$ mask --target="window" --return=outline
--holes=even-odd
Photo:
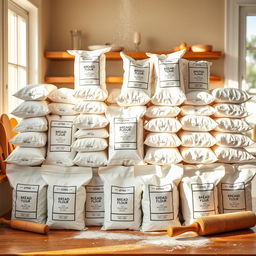
[[[239,66],[240,76],[240,83],[242,88],[253,94],[256,94],[256,7],[241,7],[240,14],[240,62]]]
[[[21,102],[12,95],[18,90],[22,87],[26,85],[28,80],[28,12],[21,8],[21,7],[10,1],[9,0],[8,7],[8,72],[8,85],[7,90],[8,110],[11,110]]]

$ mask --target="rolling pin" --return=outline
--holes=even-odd
[[[256,215],[251,211],[246,211],[244,212],[229,213],[225,214],[213,215],[196,219],[193,224],[185,226],[175,227],[177,226],[172,226],[167,229],[167,234],[172,237],[183,233],[193,231],[191,232],[196,232],[199,236],[205,235],[221,233],[232,231],[249,228],[256,226]]]
[[[11,228],[20,230],[33,232],[43,234],[47,234],[49,230],[49,226],[47,225],[31,222],[20,220],[9,220],[2,218],[0,218],[0,224],[5,224],[11,227]]]

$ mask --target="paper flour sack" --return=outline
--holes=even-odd
[[[49,115],[47,117],[49,125],[48,138],[48,146],[47,155],[46,159],[45,164],[57,165],[66,166],[73,166],[73,160],[75,156],[76,152],[70,147],[74,141],[74,134],[76,130],[73,124],[73,119],[74,121],[75,116],[67,116]]]
[[[78,139],[73,142],[71,146],[72,149],[79,152],[95,152],[104,150],[108,147],[108,143],[106,139],[100,138],[85,138],[81,139]]]
[[[216,104],[217,103],[236,103],[238,104],[243,103],[251,99],[251,96],[246,92],[240,89],[236,88],[216,88],[211,91],[212,95],[214,96]]]
[[[149,147],[146,149],[146,153],[144,159],[145,162],[150,164],[157,165],[176,164],[182,161],[182,157],[180,154],[179,150],[176,148],[155,148]]]
[[[5,161],[10,164],[15,164],[25,166],[34,166],[41,165],[42,163],[45,159],[46,151],[45,147],[36,148],[24,147],[16,147],[14,151],[9,155]]]
[[[165,55],[164,54],[160,55],[148,53],[145,54],[153,59],[155,70],[155,75],[154,94],[152,98],[151,97],[151,102],[155,105],[178,106],[184,102],[186,98],[184,92],[184,72],[183,65],[181,65],[180,59],[185,54],[185,50],[180,51]]]
[[[109,141],[109,165],[139,165],[144,164],[143,159],[144,150],[143,145],[143,122],[142,118],[147,108],[143,106],[136,106],[124,108],[115,106],[111,106],[107,108],[106,116],[110,123],[109,130],[110,134]]]
[[[217,123],[217,127],[213,130],[220,132],[246,132],[252,129],[252,126],[245,121],[241,119],[229,118],[216,118],[213,120]]]
[[[180,122],[182,126],[182,129],[188,131],[210,131],[217,127],[217,123],[211,118],[207,116],[200,116],[188,115],[180,118]]]
[[[182,131],[178,134],[181,141],[181,145],[185,147],[211,147],[216,143],[216,139],[208,132],[194,132],[186,131]]]
[[[103,181],[98,174],[98,168],[94,168],[93,170],[93,174],[92,178],[90,182],[86,187],[86,195],[85,216],[85,222],[87,226],[102,226],[104,221],[104,185]]]
[[[40,172],[40,167],[26,167],[10,164],[8,164],[6,173],[11,186],[13,188],[12,197],[13,198],[12,205],[12,219],[22,220],[40,223],[45,224],[47,216],[47,184],[43,179]]]
[[[252,154],[245,149],[244,148],[234,147],[222,147],[215,145],[212,149],[218,160],[218,162],[225,163],[243,163],[255,161],[256,159]]]
[[[171,107],[172,106],[152,106],[148,107],[146,112],[145,115],[148,118],[163,118],[167,117],[167,118],[171,117],[175,117],[178,116],[181,110],[179,107],[175,106]]]
[[[218,186],[219,209],[219,213],[227,213],[245,211],[252,211],[252,191],[251,182],[254,177],[256,173],[256,165],[239,164],[229,165],[225,164],[225,175]]]
[[[103,128],[107,126],[109,122],[108,121],[104,115],[86,114],[80,114],[73,120],[74,126],[79,129],[98,129]]]
[[[67,116],[78,115],[78,112],[74,110],[74,106],[73,104],[63,103],[50,103],[49,105],[49,109],[51,114],[56,115]]]
[[[68,167],[48,165],[43,165],[41,168],[41,173],[43,178],[48,185],[47,199],[48,211],[48,215],[46,224],[50,226],[51,229],[68,229],[81,230],[85,229],[85,210],[86,192],[85,187],[90,181],[92,177],[92,169],[83,167]]]
[[[144,144],[150,147],[160,147],[164,148],[173,147],[177,147],[181,145],[181,142],[179,138],[176,134],[168,133],[148,133],[148,134],[144,142]]]
[[[217,104],[213,105],[215,109],[215,113],[214,113],[213,117],[221,117],[238,118],[244,118],[248,116],[249,114],[246,109],[246,107],[240,104],[233,104],[219,103],[221,104]]]
[[[140,178],[136,176],[136,172],[137,172],[143,168],[143,170],[150,167],[144,166],[131,166],[127,167],[123,166],[110,166],[108,167],[103,167],[99,168],[99,175],[104,182],[104,202],[105,212],[103,230],[122,229],[139,230],[141,223],[141,202],[142,186]]]
[[[47,121],[45,117],[33,117],[35,118],[30,118],[22,119],[18,124],[13,130],[16,132],[43,132],[48,130],[48,126]]]
[[[95,167],[106,166],[108,162],[107,152],[105,151],[99,151],[95,152],[78,152],[76,155],[74,160],[73,161],[74,164],[80,166]]]
[[[36,148],[45,146],[47,141],[47,137],[46,133],[40,132],[24,132],[18,134],[10,140],[10,143],[18,146],[25,147],[32,147],[30,148],[36,147]]]
[[[78,139],[87,138],[108,138],[109,136],[108,130],[104,128],[100,129],[93,129],[89,130],[91,129],[86,130],[84,129],[80,129],[77,131],[76,132],[74,136],[76,136],[74,137]]]
[[[73,50],[69,50],[68,53],[75,56],[74,72],[75,74],[75,91],[74,96],[79,98],[83,98],[85,100],[99,101],[103,101],[108,97],[107,93],[105,79],[105,64],[106,60],[104,53],[110,51],[111,47],[106,48],[92,51]]]
[[[210,69],[211,63],[206,61],[190,61],[183,59],[181,61],[184,66],[186,71],[185,86],[186,99],[185,104],[190,105],[206,105],[212,103],[214,100],[214,98],[210,92],[208,91],[209,87],[209,83]]]
[[[107,106],[104,102],[90,101],[79,101],[73,108],[73,110],[79,113],[90,114],[104,114],[106,111]]]
[[[122,89],[121,87],[121,92],[117,100],[118,105],[123,106],[141,106],[145,105],[150,101],[151,95],[151,86],[153,63],[151,58],[140,60],[135,60],[121,52],[120,55],[123,61],[123,67],[124,71]]]
[[[74,92],[74,90],[73,89],[65,88],[60,88],[56,90],[55,90],[49,94],[48,98],[52,101],[55,102],[59,103],[76,104],[78,100],[73,96]]]
[[[217,145],[223,147],[247,147],[252,145],[255,143],[249,137],[243,134],[237,133],[224,133],[211,131],[212,135],[215,136]]]
[[[212,108],[214,107],[207,105],[203,106],[199,106],[185,105],[183,106],[181,106],[181,115],[184,116],[188,115],[205,116],[210,116],[214,114],[215,112],[215,108]]]
[[[183,161],[189,164],[208,164],[213,163],[217,161],[217,158],[211,149],[212,148],[196,148],[180,147],[180,153],[183,159]]]
[[[200,217],[213,215],[218,213],[218,199],[217,186],[220,181],[225,174],[225,170],[223,165],[217,164],[212,164],[210,165],[184,165],[184,175],[180,184],[180,192],[182,213],[184,221],[184,225],[188,225],[193,223],[195,219]]]
[[[22,100],[27,101],[42,101],[46,100],[47,96],[52,92],[56,90],[58,88],[54,85],[50,84],[30,84],[32,85],[27,85],[23,87],[19,90],[12,96],[14,96]]]
[[[148,172],[148,175],[141,175],[143,187],[142,186],[143,191],[142,202],[143,219],[141,229],[141,231],[159,231],[166,230],[170,226],[180,226],[180,223],[178,215],[179,213],[179,195],[178,186],[183,175],[183,169],[182,165],[168,165],[161,167],[155,165],[155,172],[153,173]]]
[[[151,132],[168,132],[175,133],[179,131],[181,127],[180,121],[175,118],[155,118],[150,120],[145,124],[144,129]]]
[[[10,113],[20,118],[26,118],[37,117],[46,116],[50,112],[46,101],[25,101],[18,106]]]

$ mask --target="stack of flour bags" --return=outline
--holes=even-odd
[[[78,101],[74,108],[74,110],[80,114],[74,119],[74,126],[79,129],[75,134],[76,141],[72,145],[72,150],[78,152],[73,162],[74,164],[79,166],[98,167],[107,165],[108,158],[106,150],[108,146],[108,142],[107,139],[109,135],[106,128],[108,124],[105,114],[107,106],[104,102],[108,95],[106,88],[105,77],[105,62],[106,62],[104,53],[110,50],[110,47],[93,51],[67,51],[71,54],[75,56],[74,74],[75,76],[75,89],[74,96]]]
[[[239,89],[233,88],[221,88],[212,90],[212,94],[215,99],[213,107],[215,108],[214,118],[218,125],[213,133],[212,133],[216,140],[216,145],[212,148],[219,162],[226,163],[241,163],[255,161],[256,158],[243,147],[251,146],[254,142],[247,136],[243,133],[250,131],[251,129],[250,125],[243,119],[248,116],[248,113],[244,103],[250,99],[250,97],[246,92]]]
[[[10,143],[15,144],[17,147],[9,156],[6,160],[7,163],[11,163],[21,165],[32,166],[39,165],[45,160],[46,150],[47,135],[45,132],[48,130],[47,121],[45,117],[49,113],[49,109],[48,104],[46,100],[48,96],[52,91],[56,90],[56,86],[49,84],[35,84],[31,85],[27,85],[14,94],[14,96],[20,99],[24,100],[24,102],[14,109],[11,114],[23,119],[19,123],[15,128],[14,131],[19,133],[15,137],[11,139]]]
[[[71,146],[74,141],[75,128],[73,125],[73,121],[77,114],[77,113],[74,109],[75,99],[73,96],[73,90],[66,88],[61,88],[49,94],[49,99],[53,102],[49,104],[49,108],[51,115],[47,116],[48,123],[49,127],[48,132],[48,146],[47,155],[46,159],[45,164],[53,165],[68,166],[74,166],[73,162],[76,152],[72,150]]]
[[[182,68],[186,71],[184,72],[185,86],[186,100],[181,108],[181,116],[180,121],[183,129],[178,133],[181,140],[180,152],[185,163],[192,164],[208,164],[216,162],[217,159],[211,148],[216,143],[216,139],[212,136],[210,132],[217,127],[217,123],[210,117],[215,113],[215,108],[209,105],[214,102],[214,98],[208,90],[209,85],[210,63],[206,61],[189,61],[182,58]]]
[[[145,115],[148,120],[144,127],[147,132],[146,138],[144,143],[147,146],[144,161],[151,164],[163,165],[168,164],[176,164],[183,160],[177,148],[182,144],[176,133],[181,129],[181,125],[177,117],[180,112],[180,106],[186,99],[184,92],[184,78],[181,58],[185,52],[184,50],[167,55],[147,54],[154,64],[155,76],[154,89],[154,93],[150,102],[155,105],[149,107]]]

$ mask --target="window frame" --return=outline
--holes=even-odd
[[[229,87],[242,88],[242,75],[245,74],[241,72],[241,60],[240,62],[242,51],[240,50],[242,41],[240,38],[241,26],[245,24],[240,24],[241,18],[240,12],[242,7],[247,7],[256,8],[256,4],[255,0],[225,0],[225,43],[224,47],[225,55],[224,74],[225,78],[225,87]]]
[[[28,55],[29,53],[28,66],[28,84],[34,83],[38,83],[40,78],[40,74],[41,68],[39,56],[41,56],[39,52],[40,47],[39,42],[39,35],[40,31],[39,22],[39,14],[40,5],[31,0],[11,0],[16,4],[27,11],[29,14],[28,28],[29,32],[28,31],[29,36],[28,41],[29,48]],[[0,23],[2,30],[0,30],[0,93],[0,113],[8,113],[7,91],[8,77],[8,0],[0,0],[0,14],[2,14],[0,17]]]
[[[29,12],[21,7],[11,0],[8,0],[8,17],[9,15],[9,10],[13,12],[16,15],[24,19],[26,23],[26,64],[25,66],[19,63],[19,54],[20,50],[19,48],[19,44],[18,42],[16,46],[17,48],[17,63],[12,63],[9,59],[9,55],[7,58],[8,63],[7,64],[7,72],[9,72],[9,67],[12,66],[16,68],[17,70],[17,80],[19,77],[19,69],[21,69],[25,70],[26,74],[26,81],[28,81],[29,77]],[[6,86],[7,92],[6,90],[7,95],[5,96],[9,97],[7,99],[8,106],[10,106],[10,103],[8,102],[10,95],[7,94],[11,93],[8,91],[10,86],[8,80],[8,85]],[[19,40],[18,37],[19,30],[18,23],[16,24],[17,34],[17,40]],[[18,83],[18,90],[19,88],[19,81]],[[8,28],[8,33],[9,31],[9,26]],[[9,41],[8,44],[9,46]]]
[[[243,89],[249,89],[247,88],[246,87],[245,81],[244,79],[246,75],[246,49],[247,51],[246,42],[246,17],[250,15],[255,15],[256,17],[256,4],[255,7],[251,7],[245,6],[241,7],[240,18],[239,16],[240,22],[240,35],[239,50],[240,48],[239,55],[239,83]]]

